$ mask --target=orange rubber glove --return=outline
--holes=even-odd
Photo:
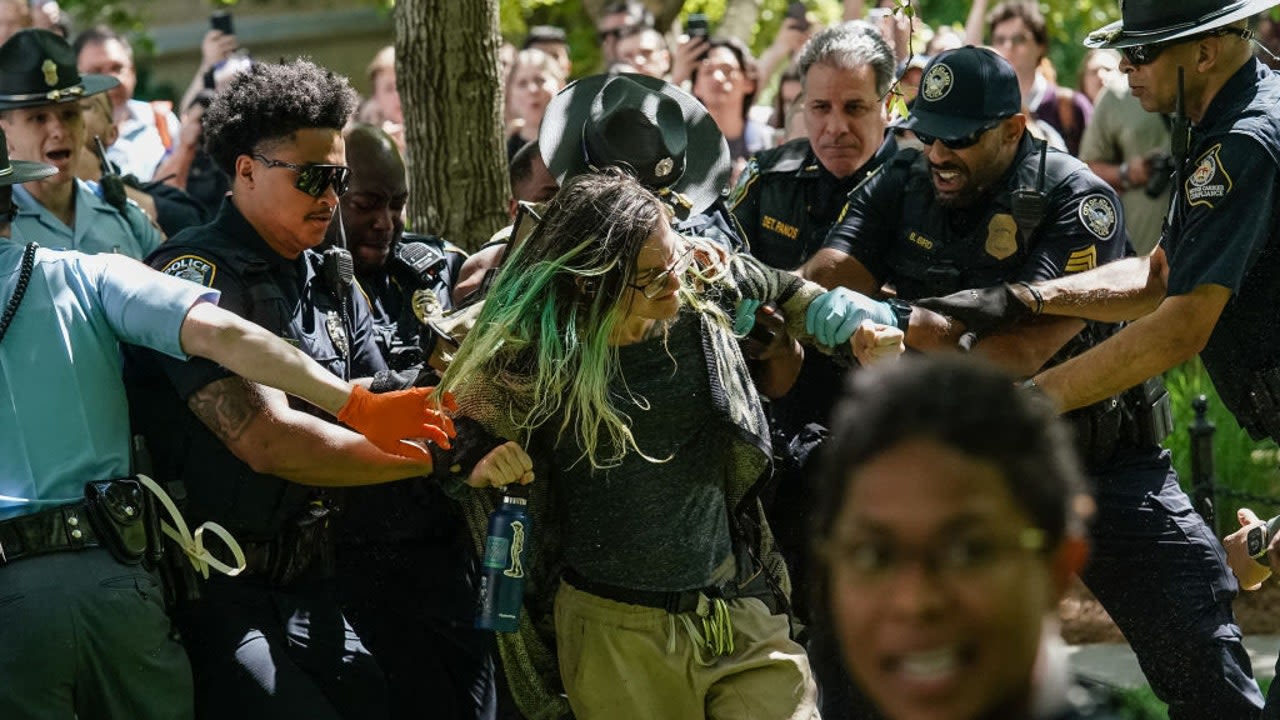
[[[447,393],[440,402],[436,397],[433,388],[415,388],[377,394],[357,385],[338,414],[338,419],[363,435],[372,443],[384,452],[414,459],[430,459],[429,453],[415,445],[404,441],[410,439],[426,439],[445,449],[451,449],[449,439],[457,435],[453,423],[445,413],[457,410],[456,400]]]

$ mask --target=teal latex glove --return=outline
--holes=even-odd
[[[811,303],[806,312],[806,330],[821,343],[829,347],[835,347],[847,342],[853,333],[864,320],[870,320],[876,323],[894,327],[898,327],[897,316],[889,305],[843,287],[839,287],[820,296]]]
[[[762,306],[762,301],[748,298],[743,298],[738,304],[736,309],[733,328],[734,334],[742,337],[746,336],[751,330],[755,323],[755,317],[757,310]]]

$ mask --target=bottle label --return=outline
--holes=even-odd
[[[484,567],[496,570],[504,570],[507,566],[507,557],[510,544],[508,540],[504,537],[491,535],[487,537],[484,559]]]
[[[524,523],[520,521],[513,521],[510,526],[513,534],[510,546],[510,566],[504,570],[504,575],[514,578],[523,578],[525,575],[522,562],[525,540],[525,530]]]

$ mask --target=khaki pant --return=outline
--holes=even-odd
[[[816,687],[804,649],[789,638],[789,622],[785,615],[771,615],[764,603],[751,597],[728,602],[734,648],[731,654],[713,657],[701,640],[702,619],[693,613],[674,615],[658,609],[610,601],[561,583],[555,604],[555,622],[560,672],[572,708],[578,720],[622,720],[629,719],[694,720],[705,718],[732,720],[817,720]]]

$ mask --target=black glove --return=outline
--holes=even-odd
[[[928,298],[916,301],[912,304],[952,317],[964,323],[968,332],[981,336],[994,329],[1003,327],[1032,314],[1029,308],[1016,297],[1010,285],[1006,284],[980,289],[963,290],[943,297]]]

